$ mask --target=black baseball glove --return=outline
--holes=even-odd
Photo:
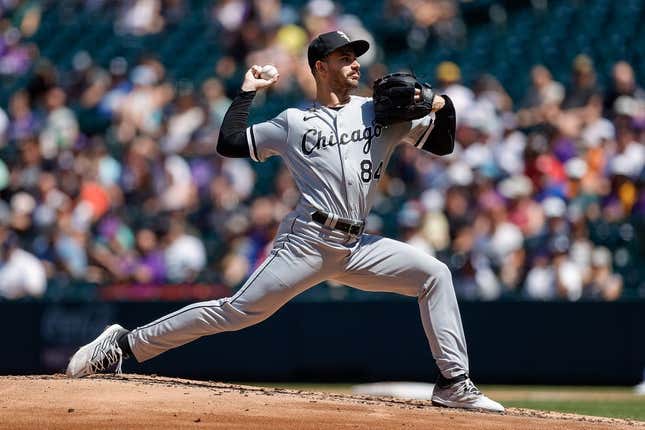
[[[376,122],[382,125],[386,125],[413,120],[428,115],[432,109],[432,103],[435,96],[430,85],[419,81],[414,74],[401,72],[386,75],[374,82],[373,87],[374,92],[373,96]],[[421,96],[419,101],[414,101],[415,89],[420,89]]]

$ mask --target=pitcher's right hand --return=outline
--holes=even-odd
[[[267,88],[271,86],[277,82],[279,78],[279,73],[269,80],[260,78],[262,67],[257,65],[253,65],[246,73],[244,79],[241,89],[244,91],[255,91]]]

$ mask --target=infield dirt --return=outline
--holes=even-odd
[[[432,407],[429,402],[340,394],[309,392],[276,388],[266,388],[128,374],[117,376],[101,376],[72,380],[61,375],[45,376],[0,376],[0,429],[197,429],[204,428],[227,429],[414,429],[506,429],[510,430],[565,429],[645,429],[645,422],[603,418],[511,408],[504,414],[485,413]]]

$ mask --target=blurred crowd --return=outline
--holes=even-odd
[[[316,91],[303,54],[310,39],[321,32],[341,28],[352,38],[368,39],[374,48],[360,60],[365,74],[359,93],[370,94],[370,81],[388,71],[387,58],[358,15],[344,14],[339,5],[328,0],[311,0],[298,9],[276,0],[255,1],[233,0],[217,2],[206,8],[223,49],[209,78],[199,82],[172,79],[164,63],[152,53],[132,62],[116,55],[107,65],[96,64],[90,51],[75,52],[70,69],[51,63],[27,40],[37,31],[41,13],[38,2],[0,1],[0,75],[12,77],[34,70],[26,84],[12,93],[0,112],[0,297],[42,296],[53,283],[82,289],[82,283],[147,285],[205,282],[236,288],[265,259],[278,224],[299,198],[288,172],[277,162],[253,165],[246,159],[224,159],[214,152],[219,128],[247,66],[274,63],[282,74],[278,87],[257,97],[253,110],[258,113],[274,99],[293,105],[307,105]],[[471,299],[494,299],[507,296],[545,300],[618,299],[626,287],[623,274],[640,267],[644,256],[637,237],[645,214],[645,94],[628,62],[615,63],[607,88],[599,87],[592,58],[580,54],[571,65],[571,83],[556,82],[545,65],[534,66],[524,100],[513,100],[493,76],[483,75],[469,86],[463,83],[459,65],[446,61],[437,66],[434,86],[453,99],[458,115],[457,144],[453,155],[439,158],[406,146],[396,152],[381,183],[380,195],[367,225],[370,232],[396,236],[440,258],[452,268],[458,296]],[[383,6],[392,25],[407,19],[406,32],[399,34],[413,50],[429,37],[457,40],[464,34],[456,1],[390,0]],[[86,8],[118,8],[114,31],[138,37],[161,32],[189,12],[185,1],[138,0],[111,2],[89,0],[77,3]]]
[[[448,62],[439,65],[437,76],[444,92],[454,100],[458,112],[457,149],[452,156],[440,158],[418,157],[407,148],[395,168],[410,175],[408,180],[422,192],[421,198],[408,203],[399,214],[399,222],[410,230],[411,240],[436,252],[454,269],[457,292],[471,298],[494,298],[513,292],[535,299],[568,299],[593,298],[611,300],[621,297],[624,281],[614,268],[639,265],[643,258],[637,235],[645,214],[645,194],[642,187],[645,176],[645,92],[636,84],[631,66],[623,61],[613,66],[612,86],[603,91],[598,87],[592,61],[586,55],[578,55],[573,62],[571,85],[567,88],[553,79],[548,69],[541,65],[532,68],[532,84],[522,102],[515,107],[500,83],[490,76],[483,76],[475,82],[472,89],[461,84],[458,65]]]

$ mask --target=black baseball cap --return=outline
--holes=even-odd
[[[332,52],[339,48],[347,46],[351,47],[357,57],[363,55],[369,48],[369,43],[364,40],[359,40],[351,41],[347,35],[341,31],[333,31],[318,35],[309,45],[308,50],[308,62],[311,69],[314,70],[316,61],[323,59]]]

